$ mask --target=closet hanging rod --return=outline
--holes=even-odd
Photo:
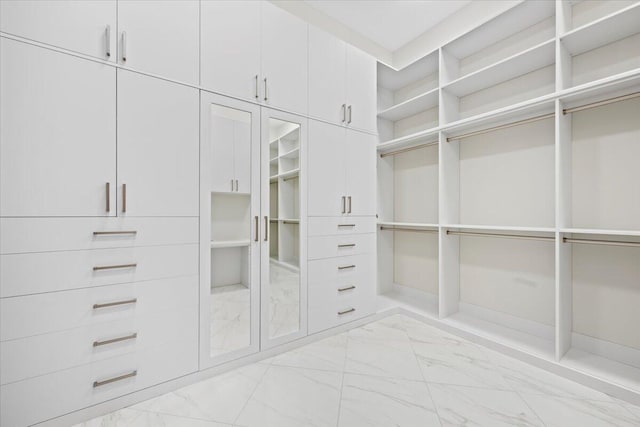
[[[551,113],[542,115],[509,123],[475,131],[466,134],[456,135],[458,136],[447,137],[446,141],[450,142],[453,140],[458,140],[468,138],[473,136],[480,135],[498,130],[509,128],[530,123],[552,118],[555,116],[555,113]]]
[[[299,177],[299,175],[294,175],[294,176],[283,178],[283,181],[287,181],[295,179],[298,179]]]
[[[426,233],[438,233],[438,230],[422,229],[403,227],[392,227],[380,226],[380,230],[401,231],[421,232]]]
[[[432,141],[414,146],[390,152],[380,154],[381,158],[411,151],[431,146],[438,145],[439,141],[437,139],[436,141]]]
[[[600,101],[594,102],[571,108],[563,109],[563,114],[565,115],[571,113],[589,109],[610,104],[638,97],[640,97],[640,91],[629,94],[615,97],[614,97]]]
[[[447,234],[456,235],[466,236],[483,237],[492,237],[508,239],[521,239],[525,240],[548,241],[553,241],[556,239],[554,237],[534,236],[518,234],[505,234],[491,233],[477,232],[455,231],[447,230]]]
[[[584,239],[566,238],[562,238],[564,243],[573,243],[582,244],[601,245],[614,246],[635,247],[640,247],[640,242],[630,242],[610,240],[602,240]]]

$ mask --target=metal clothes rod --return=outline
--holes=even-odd
[[[640,91],[629,94],[615,97],[587,104],[581,106],[563,109],[563,114],[565,115],[571,113],[589,109],[614,103],[638,97],[640,97]]]
[[[382,226],[381,225],[380,230],[401,231],[421,232],[426,233],[438,233],[438,230],[421,229],[404,227],[388,227]]]
[[[640,247],[640,242],[630,242],[610,240],[603,240],[583,239],[567,238],[563,238],[563,242],[568,243],[586,244],[597,245],[617,246],[632,247]]]
[[[294,179],[298,179],[299,177],[300,176],[296,174],[296,175],[289,177],[283,178],[283,181],[286,181]]]
[[[525,240],[548,241],[554,241],[555,237],[534,236],[517,234],[505,234],[491,233],[475,232],[455,231],[447,230],[447,234],[456,235],[468,236],[483,237],[492,237],[508,239],[521,239]]]
[[[555,117],[555,113],[550,113],[548,114],[542,115],[530,118],[488,128],[468,133],[450,137],[447,137],[447,142],[451,142],[453,140],[458,140],[495,131],[495,130],[499,130],[513,127],[526,124],[543,120]]]
[[[406,148],[386,153],[379,154],[381,158],[411,151],[431,146],[438,145],[439,141],[435,140],[437,141],[433,141]]]

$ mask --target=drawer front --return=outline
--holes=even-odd
[[[157,246],[125,248],[1,255],[2,271],[0,271],[0,298],[89,287],[198,274],[198,244],[185,245]],[[126,266],[121,268],[111,267]]]
[[[198,354],[197,327],[185,332],[181,340],[86,365],[1,386],[0,393],[0,425],[16,427],[30,425],[108,400],[175,378],[198,371]],[[100,382],[133,373],[137,375],[94,387],[95,380]]]
[[[374,272],[376,268],[375,261],[375,254],[364,254],[331,258],[309,261],[308,264],[308,281],[309,287],[318,286],[324,286],[328,283],[347,283],[349,279],[360,277],[368,272]]]
[[[328,236],[316,236],[308,238],[308,259],[312,260],[343,256],[371,253],[376,251],[376,233],[362,234]]]
[[[147,316],[157,313],[176,311],[185,308],[197,310],[198,304],[198,275],[100,287],[0,299],[0,339],[4,341],[71,329],[101,323]],[[116,302],[130,302],[122,304],[109,306],[101,306]]]
[[[96,249],[198,243],[198,218],[160,218],[105,217],[101,218],[0,218],[0,254]]]
[[[171,312],[160,312],[149,315],[90,325],[78,328],[3,342],[0,351],[0,380],[2,385],[35,377],[139,351],[177,341],[186,333],[198,329],[198,312],[194,301],[194,306]]]
[[[365,217],[312,217],[308,218],[308,237],[315,236],[338,235],[349,234],[372,233],[376,233],[376,218],[373,216]]]

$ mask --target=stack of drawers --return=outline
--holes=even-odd
[[[376,282],[375,268],[376,254],[376,228],[375,217],[313,217],[309,219],[308,234],[308,302],[308,333],[315,333],[372,314],[375,310]]]
[[[196,371],[198,366],[198,218],[1,218],[0,223],[0,414],[0,424],[8,426],[30,425]]]

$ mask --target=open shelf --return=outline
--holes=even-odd
[[[427,223],[423,223],[401,222],[394,222],[378,221],[377,224],[378,226],[397,227],[403,227],[421,229],[437,229],[439,224]]]
[[[439,128],[435,127],[418,132],[379,143],[377,147],[378,151],[382,153],[388,151],[409,147],[438,139],[438,134]]]
[[[561,40],[564,45],[572,55],[578,55],[583,53],[631,36],[640,32],[640,2],[574,29],[561,36]]]
[[[250,241],[248,240],[227,240],[225,241],[211,241],[210,245],[212,249],[219,248],[245,247],[250,245]]]
[[[426,317],[438,319],[438,299],[437,295],[400,285],[393,285],[389,291],[378,296],[378,310],[381,311],[392,308],[401,307],[407,310]]]
[[[428,91],[379,112],[377,117],[389,120],[394,121],[417,114],[422,111],[436,107],[438,103],[439,92],[437,87]]]

